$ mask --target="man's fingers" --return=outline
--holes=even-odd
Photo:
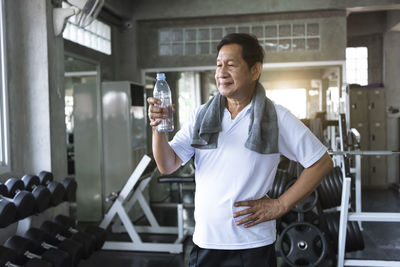
[[[166,112],[166,109],[164,108],[159,107],[155,106],[151,106],[149,109],[151,113],[162,113]]]
[[[241,225],[245,223],[251,222],[255,220],[257,220],[257,215],[253,214],[251,215],[250,215],[244,218],[239,221],[236,222],[236,225]]]
[[[161,120],[151,120],[150,122],[150,126],[153,127],[154,127],[160,124],[161,122]]]
[[[247,227],[251,227],[260,223],[263,222],[260,218],[256,218],[256,220],[253,220],[253,221],[249,223],[244,225],[244,227],[249,228]]]
[[[152,105],[161,104],[161,100],[158,99],[153,97],[148,97],[147,100],[148,104]]]
[[[250,200],[248,201],[243,201],[235,202],[234,205],[235,207],[244,206],[253,206],[254,202],[254,200]]]
[[[253,213],[253,209],[251,208],[247,208],[249,209],[245,209],[234,213],[233,216],[234,218],[245,215]]]

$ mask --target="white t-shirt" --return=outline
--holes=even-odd
[[[279,135],[279,153],[273,154],[260,154],[246,148],[245,143],[247,139],[250,120],[250,103],[232,121],[230,112],[225,108],[222,123],[222,130],[219,134],[217,149],[196,149],[191,146],[192,135],[195,117],[199,109],[192,113],[191,118],[182,129],[177,132],[170,144],[172,148],[185,164],[194,154],[196,171],[195,176],[196,185],[195,200],[195,229],[192,241],[201,248],[216,249],[243,249],[259,247],[273,243],[276,238],[276,231],[275,220],[264,222],[248,228],[243,225],[238,226],[234,223],[244,217],[233,218],[233,213],[240,210],[246,209],[246,207],[234,207],[234,203],[238,201],[261,199],[270,189],[274,179],[281,154],[292,160],[298,161],[306,168],[312,165],[323,156],[327,149],[309,130],[306,126],[287,110],[281,106],[275,105],[278,119]]]

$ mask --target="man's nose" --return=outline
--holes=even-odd
[[[226,77],[228,74],[226,70],[227,70],[226,67],[222,66],[218,68],[217,68],[216,72],[216,76],[219,78]]]

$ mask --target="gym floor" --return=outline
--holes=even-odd
[[[78,267],[117,267],[121,266],[128,267],[179,267],[188,266],[189,256],[192,245],[190,236],[185,242],[184,253],[180,254],[137,252],[103,251],[99,251],[94,254],[87,260],[81,262]],[[346,258],[375,259],[400,260],[400,228],[397,223],[375,223],[367,222],[362,224],[364,229],[363,234],[366,248],[362,251],[354,252],[346,254]],[[392,190],[376,189],[365,189],[363,192],[363,211],[400,212],[400,195]],[[278,257],[278,267],[286,266]]]

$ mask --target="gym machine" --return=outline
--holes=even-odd
[[[359,150],[351,151],[347,151],[347,132],[344,114],[340,114],[339,123],[340,145],[340,151],[331,151],[330,153],[336,162],[340,164],[343,176],[344,177],[342,190],[340,214],[338,245],[338,256],[337,265],[338,267],[347,266],[400,266],[400,261],[376,260],[350,259],[345,259],[346,240],[347,236],[345,224],[346,226],[349,221],[356,221],[361,225],[361,221],[376,222],[400,222],[400,213],[378,212],[363,212],[361,204],[361,156],[373,156],[377,155],[382,156],[399,156],[400,152],[394,151],[363,151]],[[349,211],[349,205],[351,190],[351,173],[355,174],[355,212]],[[348,163],[348,156],[355,156],[355,167],[351,169]]]
[[[102,249],[109,250],[142,251],[180,253],[183,251],[183,245],[182,243],[189,232],[183,226],[183,222],[178,222],[178,227],[170,226],[160,226],[143,194],[143,192],[155,175],[156,168],[149,165],[152,159],[145,154],[119,193],[115,193],[109,196],[110,201],[114,201],[99,226],[105,230],[113,223],[112,229],[119,231],[125,230],[128,234],[131,240],[127,242],[115,241],[106,241]],[[176,240],[170,243],[160,242],[144,242],[138,233],[170,234],[174,234],[178,236]],[[142,209],[146,218],[150,224],[149,226],[134,225],[128,215],[135,203],[138,203]],[[182,218],[182,204],[177,204],[177,210],[178,218]]]

